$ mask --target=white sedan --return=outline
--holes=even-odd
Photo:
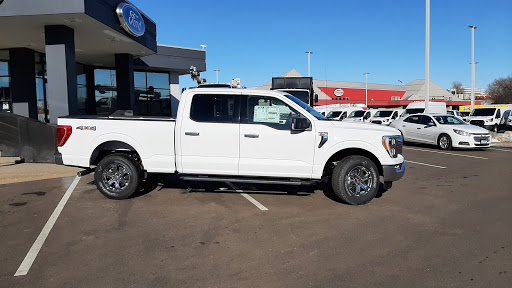
[[[431,144],[438,145],[441,150],[448,150],[453,147],[458,148],[486,148],[490,147],[491,141],[491,136],[488,130],[477,126],[468,124],[454,116],[446,114],[416,114],[406,117],[397,119],[389,125],[401,131],[405,141]]]

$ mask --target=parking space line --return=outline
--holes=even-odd
[[[429,164],[418,162],[411,161],[409,160],[404,161],[407,163],[411,163],[421,165],[433,167],[438,168],[445,169],[448,167],[434,165],[430,164]]]
[[[488,158],[477,156],[468,155],[460,154],[445,152],[428,150],[415,148],[405,147],[402,148],[404,149],[427,152],[436,153],[450,155],[458,156],[463,157],[474,158],[479,159],[488,160]]]
[[[258,208],[263,211],[267,211],[269,209],[267,208],[252,197],[244,192],[243,190],[239,190],[236,186],[229,182],[225,182],[225,183],[237,192],[239,193],[245,198],[253,204]]]
[[[487,148],[490,150],[494,150],[508,152],[512,152],[512,148],[511,150],[504,149],[492,148]]]
[[[19,267],[14,276],[23,276],[27,274],[36,258],[46,239],[63,209],[69,198],[80,180],[80,176],[76,176],[74,180],[66,192],[50,217],[39,235],[32,246],[28,253]]]

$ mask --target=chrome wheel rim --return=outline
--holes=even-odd
[[[442,136],[440,139],[440,144],[441,148],[446,149],[448,148],[449,144],[449,140],[446,136]]]
[[[103,170],[102,177],[102,181],[107,190],[112,193],[118,193],[125,189],[129,185],[131,177],[130,176],[128,167],[126,165],[119,163],[114,163],[109,165]]]
[[[373,185],[373,179],[371,170],[363,166],[357,166],[350,170],[350,171],[345,178],[345,187],[347,192],[352,196],[359,197],[364,196],[369,193]]]

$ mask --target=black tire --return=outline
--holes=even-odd
[[[445,134],[441,134],[438,138],[437,144],[438,142],[438,147],[442,150],[451,150],[452,148],[452,141],[449,135]]]
[[[331,179],[331,183],[334,194],[343,202],[352,205],[361,205],[370,202],[377,194],[380,183],[378,169],[374,162],[368,158],[363,156],[354,155],[346,157],[336,165],[333,171]]]
[[[140,185],[142,181],[143,175],[142,167],[131,156],[124,154],[111,154],[102,159],[98,164],[95,170],[95,180],[97,188],[105,197],[117,200],[125,199],[131,196],[134,192],[138,191]]]
[[[492,132],[497,133],[498,133],[498,126],[499,125],[495,124],[492,129]]]

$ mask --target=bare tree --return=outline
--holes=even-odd
[[[455,92],[455,94],[463,94],[463,91],[464,87],[462,83],[458,81],[454,81],[452,84],[452,88]]]
[[[512,76],[509,76],[505,78],[499,78],[495,80],[490,84],[489,83],[487,91],[493,100],[495,104],[512,104]]]

